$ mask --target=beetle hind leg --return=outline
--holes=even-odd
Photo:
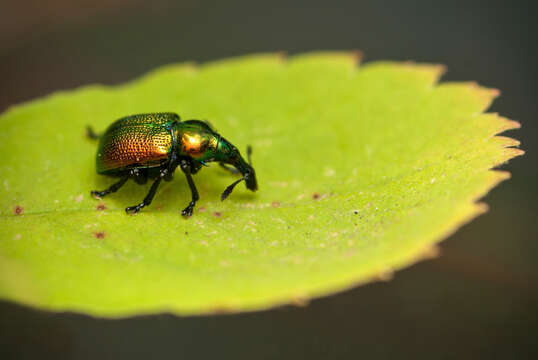
[[[142,208],[147,206],[150,205],[156,193],[158,187],[162,179],[162,177],[158,177],[154,182],[151,187],[148,193],[142,202],[136,205],[128,207],[124,210],[128,213],[135,214],[139,212]]]
[[[96,198],[101,198],[111,193],[113,193],[119,190],[125,183],[128,179],[128,177],[124,177],[117,182],[113,184],[108,188],[102,191],[99,191],[95,190],[91,191],[91,195]]]

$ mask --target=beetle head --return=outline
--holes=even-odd
[[[230,164],[237,168],[240,171],[244,178],[247,188],[255,192],[258,188],[255,172],[254,168],[252,167],[250,163],[245,162],[245,161],[238,151],[237,157],[231,159]]]
[[[240,182],[244,180],[248,189],[255,192],[258,188],[255,171],[251,164],[250,157],[252,151],[250,146],[247,147],[247,155],[249,160],[247,163],[237,148],[225,139],[221,137],[217,148],[219,157],[218,161],[234,166],[243,176],[242,178],[236,181],[226,188],[221,197],[222,201],[232,192],[234,187]]]
[[[203,163],[213,161],[219,162],[231,165],[237,169],[243,176],[229,186],[222,195],[223,200],[232,192],[234,187],[240,182],[244,180],[247,188],[255,192],[258,188],[255,172],[250,161],[251,148],[247,147],[248,162],[242,157],[238,149],[232,144],[212,129],[207,123],[197,120],[189,120],[181,123],[181,130],[179,136],[178,150],[180,155],[187,155],[193,159]]]

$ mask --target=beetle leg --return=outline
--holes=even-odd
[[[131,169],[129,173],[130,177],[138,184],[141,185],[145,184],[147,181],[147,172],[143,169],[133,168],[135,169]]]
[[[230,167],[225,164],[221,162],[218,164],[224,169],[228,171],[233,174],[238,174],[240,173],[237,169]]]
[[[202,165],[200,163],[190,164],[190,171],[191,175],[193,175],[195,174],[201,169]]]
[[[163,179],[166,181],[170,181],[173,179],[173,175],[178,165],[177,156],[177,155],[174,151],[171,156],[170,160],[168,163],[167,172]]]
[[[173,172],[169,172],[167,176],[164,179],[164,180],[169,182],[170,181],[173,179]]]
[[[186,177],[192,194],[192,199],[188,206],[182,211],[182,215],[189,217],[192,215],[193,209],[197,200],[199,199],[199,195],[191,175],[191,165],[185,160],[181,160],[180,166]]]
[[[90,192],[92,196],[97,198],[101,198],[111,193],[113,193],[120,189],[125,183],[128,179],[128,177],[125,177],[120,180],[112,185],[108,188],[102,191],[98,191],[94,190]]]
[[[140,204],[134,206],[128,207],[124,210],[128,213],[135,214],[140,211],[143,207],[150,205],[154,197],[158,187],[164,175],[161,174],[154,182],[151,187],[148,193],[144,199]]]
[[[88,138],[95,140],[100,138],[101,134],[96,133],[91,126],[87,126],[86,129],[86,133]]]

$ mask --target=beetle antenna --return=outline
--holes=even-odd
[[[234,182],[225,189],[221,196],[221,201],[224,201],[231,193],[236,185],[240,182],[246,179],[243,177]]]
[[[251,157],[252,151],[252,147],[251,145],[247,145],[247,157],[249,165],[252,166]]]

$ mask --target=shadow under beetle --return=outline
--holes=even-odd
[[[124,117],[112,123],[102,135],[97,135],[89,126],[87,129],[89,138],[100,139],[96,157],[96,166],[98,174],[121,178],[104,191],[91,191],[92,196],[101,198],[120,189],[129,178],[140,184],[145,184],[149,178],[155,180],[142,203],[125,208],[126,212],[134,214],[144,207],[150,205],[159,185],[162,180],[171,181],[178,165],[185,175],[192,194],[192,200],[182,212],[183,216],[191,216],[196,202],[200,198],[191,175],[196,174],[206,163],[216,161],[227,170],[235,174],[242,174],[241,178],[235,181],[225,189],[221,196],[221,200],[226,199],[238,183],[244,180],[247,188],[253,191],[257,191],[257,183],[255,173],[250,161],[251,147],[247,147],[248,164],[243,158],[237,148],[216,132],[205,122],[198,120],[181,121],[176,113],[148,113]],[[235,169],[227,166],[226,164],[232,165]]]

